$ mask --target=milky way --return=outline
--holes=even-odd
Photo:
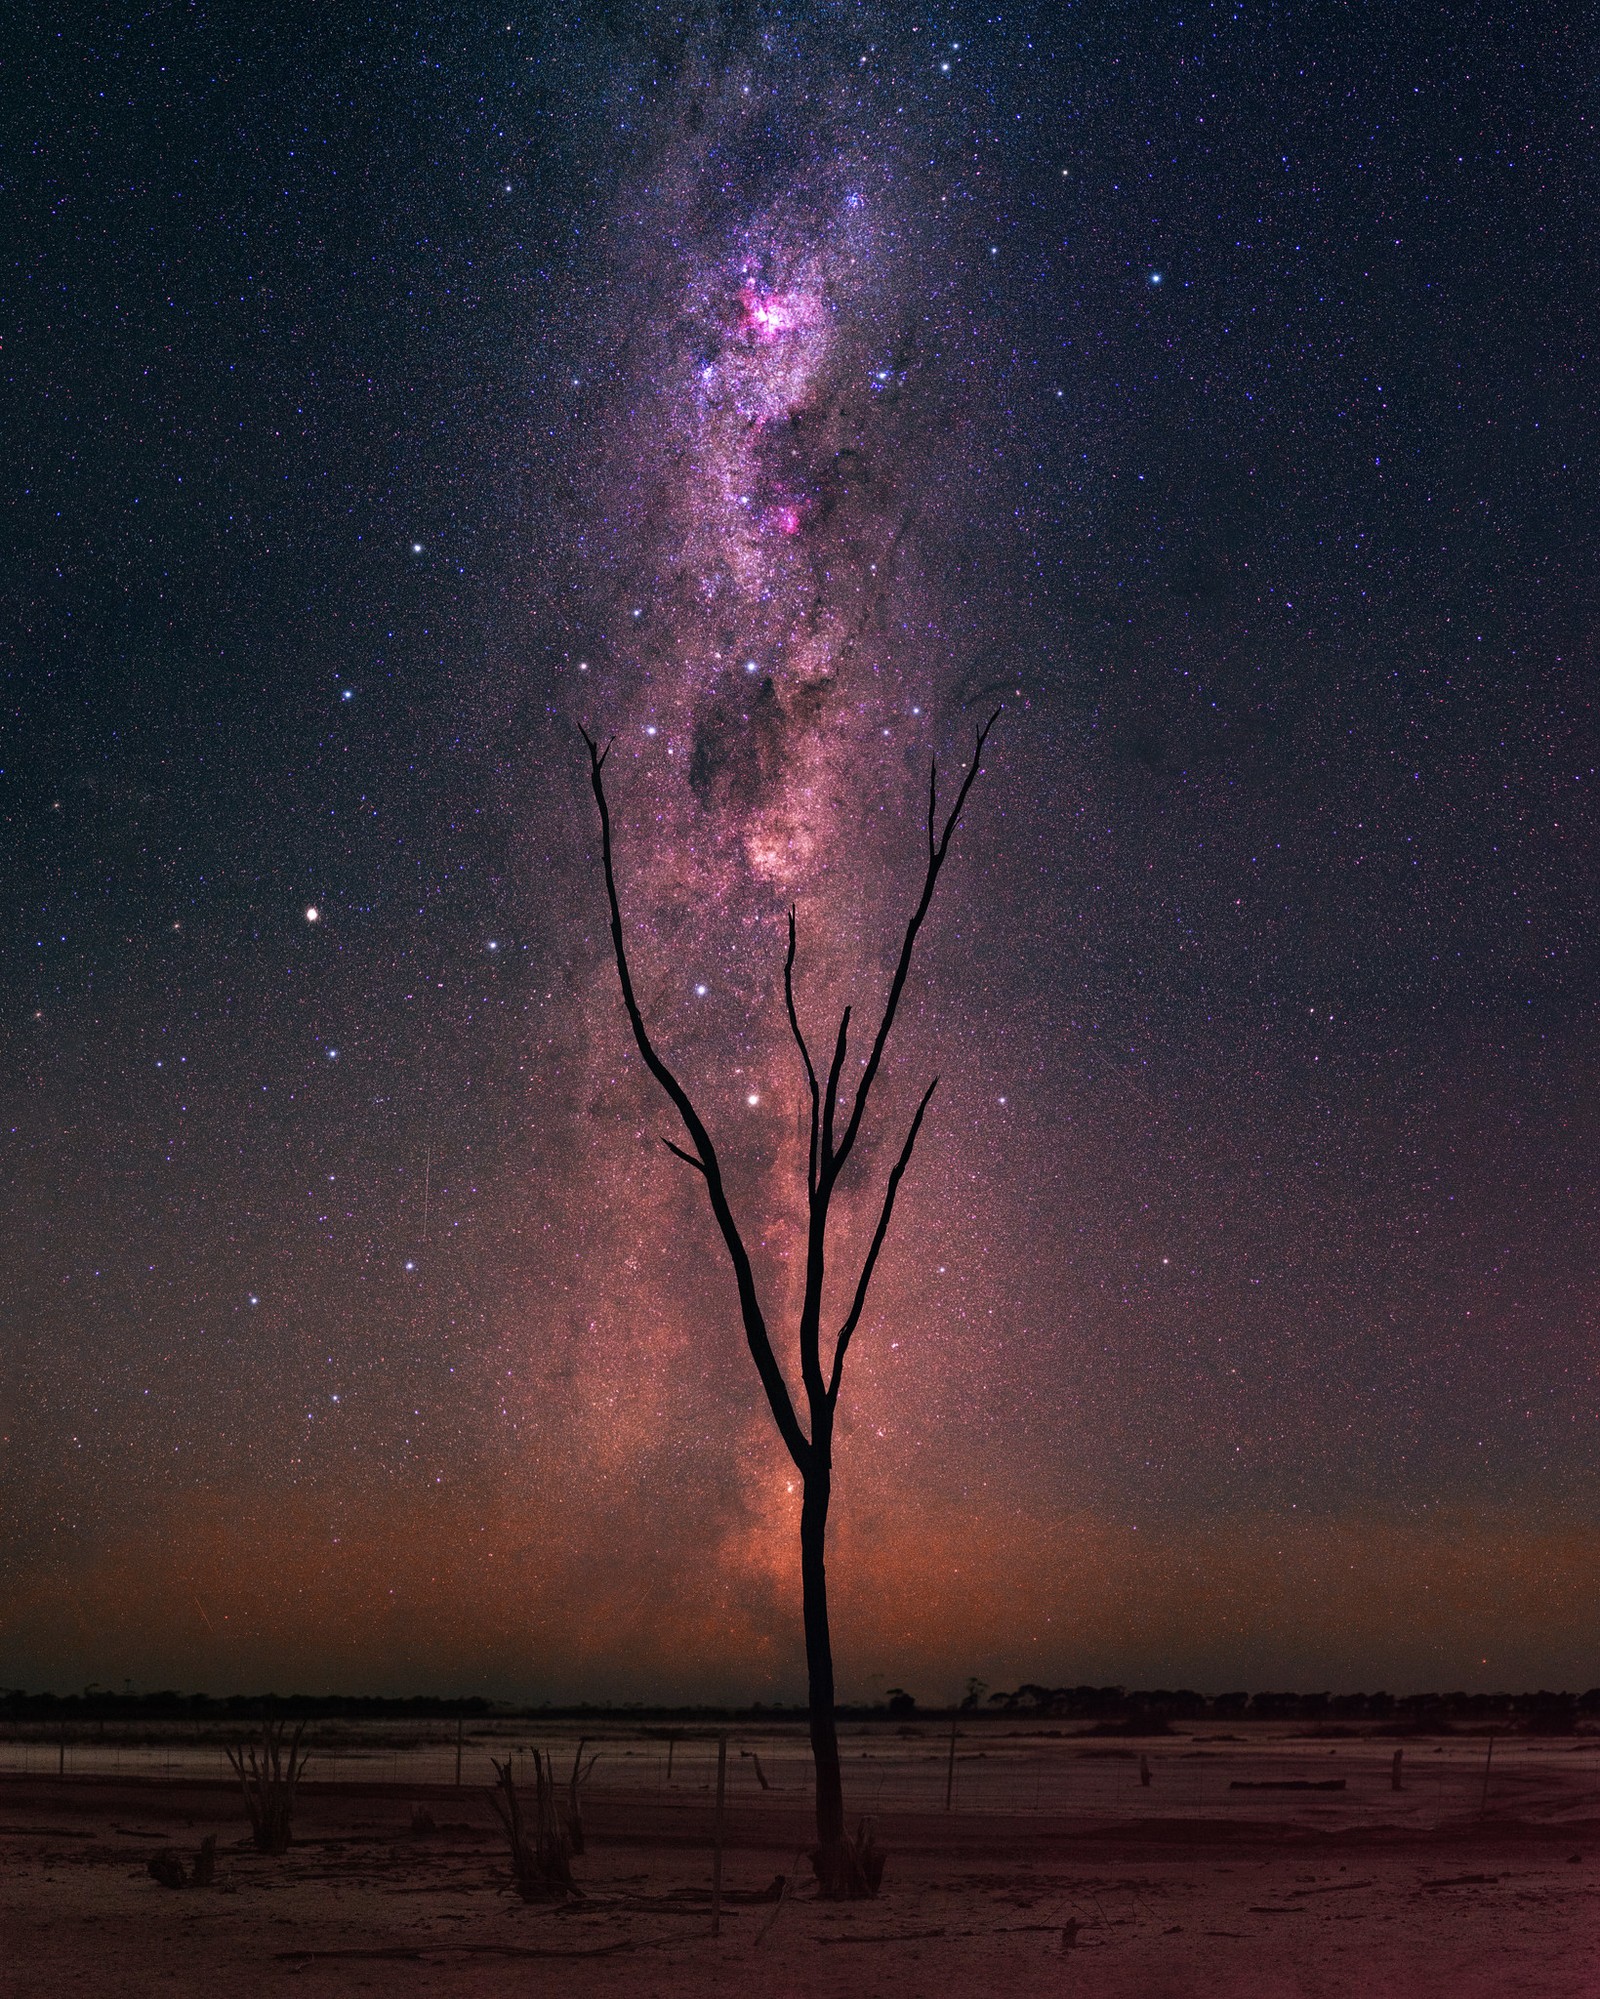
[[[742,63],[712,83],[693,63],[657,121],[669,136],[620,193],[611,225],[637,244],[613,279],[645,325],[594,418],[610,446],[585,501],[621,550],[559,665],[560,704],[575,719],[614,734],[613,787],[624,830],[620,865],[651,1017],[730,1150],[770,1312],[792,1328],[798,1303],[804,1160],[800,1079],[778,989],[786,909],[799,911],[802,1004],[821,1043],[859,980],[869,1036],[916,880],[927,764],[941,750],[956,780],[971,749],[971,694],[993,665],[947,637],[949,589],[931,570],[918,518],[962,505],[962,457],[948,452],[950,390],[937,363],[961,295],[927,233],[917,186],[857,135],[874,89],[796,92],[792,60]],[[623,1229],[587,1234],[586,1309],[578,1370],[638,1469],[656,1450],[693,1451],[724,1509],[717,1589],[744,1642],[779,1657],[790,1626],[795,1482],[750,1379],[720,1246],[662,1154],[639,1156],[635,1126],[671,1117],[628,1077],[635,1063],[620,1026],[612,967],[603,959],[590,966],[579,1067],[617,1075],[631,1144],[605,1121],[566,1134],[567,1199],[581,1212],[589,1190],[627,1174]],[[881,1408],[869,1432],[897,1458],[904,1426]],[[865,1156],[883,1174],[881,1118],[868,1130]],[[928,1037],[913,1025],[901,1038],[925,1058]],[[843,1246],[861,1251],[847,1198]],[[692,1559],[671,1537],[673,1570]]]
[[[680,22],[420,21],[403,31],[157,20],[45,52],[8,108],[19,250],[4,336],[17,598],[3,796],[23,907],[5,939],[4,1639],[13,1679],[774,1698],[799,1691],[794,1484],[745,1352],[721,1249],[620,1011],[578,725],[608,738],[619,879],[644,1010],[716,1134],[774,1324],[792,1324],[803,1083],[780,1005],[786,911],[797,910],[801,1015],[823,1042],[847,1001],[870,1028],[918,879],[929,761],[954,785],[981,717],[1001,706],[839,1217],[842,1270],[925,1080],[942,1077],[845,1385],[832,1563],[843,1692],[1015,1683],[1588,1685],[1595,1634],[1596,959],[1592,299],[1594,167],[1580,56],[1561,37],[1401,19],[1088,18],[1054,5],[1017,14],[713,7]]]

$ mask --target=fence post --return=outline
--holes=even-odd
[[[714,1848],[711,1934],[714,1938],[719,1936],[722,1892],[725,1787],[726,1779],[727,1735],[723,1731],[718,1737],[717,1774],[714,1828]]]
[[[455,1750],[454,1788],[459,1789],[461,1784],[463,1734],[464,1721],[462,1717],[458,1717]]]
[[[956,1758],[957,1726],[956,1716],[952,1714],[947,1767],[947,1777],[944,1809],[948,1812],[952,1809],[953,1785]]]

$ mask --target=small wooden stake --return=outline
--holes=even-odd
[[[725,1732],[718,1735],[717,1781],[714,1829],[714,1848],[711,1934],[714,1938],[719,1936],[722,1892],[722,1874],[727,1746],[727,1737]]]
[[[455,1750],[455,1761],[454,1784],[455,1788],[460,1788],[461,1782],[463,1738],[463,1731],[464,1723],[463,1718],[458,1717],[458,1723]]]
[[[1398,1792],[1402,1790],[1402,1768],[1403,1750],[1397,1748],[1393,1754],[1391,1769],[1391,1787],[1393,1791]]]
[[[952,1809],[954,1770],[956,1757],[957,1727],[956,1717],[952,1715],[950,1740],[948,1756],[946,1792],[944,1809],[948,1812]]]
[[[1491,1729],[1488,1741],[1480,1804],[1480,1815],[1486,1812],[1494,1741],[1494,1733]]]

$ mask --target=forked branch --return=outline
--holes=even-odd
[[[936,1076],[930,1083],[919,1104],[900,1154],[889,1176],[878,1222],[861,1270],[852,1305],[836,1339],[830,1380],[827,1393],[830,1407],[836,1405],[840,1389],[845,1354],[862,1315],[874,1269],[888,1232],[900,1183],[909,1165],[925,1113],[939,1082]]]
[[[809,1216],[806,1284],[800,1324],[800,1361],[812,1419],[811,1436],[802,1429],[762,1313],[750,1259],[729,1203],[712,1139],[683,1085],[654,1046],[644,1021],[629,967],[614,870],[610,818],[603,778],[607,750],[581,730],[589,754],[592,786],[601,825],[603,863],[615,960],[629,1024],[644,1062],[679,1114],[693,1150],[663,1138],[667,1150],[701,1174],[735,1274],[746,1338],[781,1436],[801,1472],[829,1466],[832,1425],[846,1352],[859,1324],[899,1191],[938,1079],[924,1093],[886,1187],[878,1222],[859,1275],[850,1308],[836,1339],[828,1380],[823,1377],[819,1348],[829,1210],[839,1175],[853,1150],[906,984],[916,942],[999,709],[977,730],[971,762],[941,827],[939,823],[936,761],[930,769],[926,830],[927,861],[922,891],[908,920],[882,1016],[841,1137],[834,1139],[852,1013],[848,1006],[841,1017],[825,1084],[819,1088],[817,1071],[798,1017],[793,978],[797,944],[796,912],[790,907],[783,983],[788,1022],[805,1070],[811,1108],[807,1176]]]
[[[808,1193],[814,1195],[817,1186],[820,1106],[817,1076],[798,1017],[793,990],[793,970],[796,952],[796,911],[791,905],[788,918],[788,940],[784,971],[785,997],[789,1023],[803,1062],[809,1090],[810,1114],[808,1169]]]
[[[824,1179],[836,1178],[853,1149],[869,1097],[898,1008],[911,963],[917,936],[929,909],[938,878],[969,793],[979,771],[983,746],[1000,713],[998,708],[977,731],[972,759],[942,830],[935,839],[937,816],[936,764],[931,768],[927,821],[927,865],[922,893],[908,923],[880,1024],[855,1097],[853,1108],[836,1151],[826,1142],[821,1169]],[[842,1064],[843,1025],[840,1048],[824,1114],[826,1135],[831,1139],[837,1073]]]
[[[835,1114],[839,1099],[839,1085],[846,1054],[852,1009],[847,1005],[841,1018],[828,1076],[824,1102],[819,1182],[831,1188],[835,1176],[832,1169],[835,1157],[833,1134]]]
[[[776,1360],[759,1300],[751,1262],[729,1204],[713,1141],[683,1086],[652,1043],[639,1006],[629,968],[613,863],[610,818],[602,774],[610,745],[603,752],[585,730],[581,731],[589,753],[592,787],[601,823],[603,864],[614,953],[624,1003],[637,1046],[646,1065],[677,1110],[696,1151],[692,1155],[668,1141],[670,1150],[703,1173],[713,1212],[734,1269],[747,1342],[781,1436],[798,1468],[806,1468],[812,1447],[797,1418],[781,1368]]]

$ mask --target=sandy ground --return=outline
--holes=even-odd
[[[0,1779],[0,1993],[7,1999],[92,1995],[378,1994],[659,1999],[705,1994],[741,1999],[920,1999],[920,1995],[1077,1995],[1098,1999],[1600,1999],[1600,1827],[1587,1778],[1553,1763],[1534,1800],[1436,1823],[1328,1823],[1320,1795],[1261,1793],[1231,1813],[1072,1818],[894,1814],[879,1823],[892,1859],[881,1899],[845,1907],[817,1902],[795,1852],[805,1824],[799,1804],[730,1816],[721,1936],[710,1937],[708,1806],[598,1793],[589,1804],[590,1849],[575,1865],[586,1899],[559,1909],[527,1907],[508,1894],[503,1847],[482,1792],[399,1792],[384,1786],[310,1785],[301,1800],[295,1848],[282,1861],[257,1857],[242,1839],[237,1797],[220,1784],[26,1776]],[[168,1845],[192,1855],[206,1832],[219,1834],[218,1883],[210,1890],[164,1890],[147,1873],[149,1855]],[[795,1886],[779,1903],[754,1899],[781,1873]],[[432,1834],[410,1830],[419,1803],[438,1821]]]

